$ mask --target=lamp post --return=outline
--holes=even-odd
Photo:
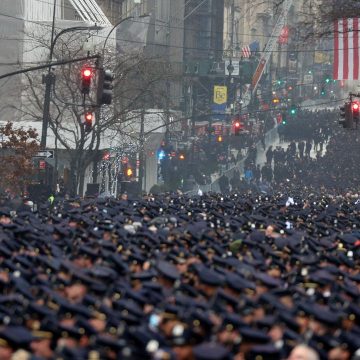
[[[113,32],[119,25],[127,20],[133,19],[136,17],[134,16],[129,16],[119,20],[111,29],[106,37],[105,41],[104,42],[102,53],[104,59],[104,56],[105,50],[107,43],[107,42],[110,36]],[[148,14],[144,14],[135,18],[142,18],[147,17],[150,15]]]
[[[113,31],[123,22],[127,20],[132,19],[135,17],[133,16],[128,16],[128,17],[121,19],[113,26],[106,37],[105,41],[104,42],[102,54],[104,58],[105,49],[107,44],[107,42],[108,40]]]
[[[52,62],[55,45],[60,36],[64,34],[69,32],[91,30],[100,30],[103,28],[95,25],[90,27],[84,26],[80,26],[68,28],[61,30],[54,38],[55,30],[56,10],[56,6],[57,0],[54,0],[53,18],[52,25],[51,39],[49,59],[49,65],[47,74],[43,77],[43,82],[45,85],[45,91],[43,111],[42,131],[41,135],[40,148],[45,149],[46,147],[47,131],[50,115],[51,92],[51,88],[55,81],[55,76],[51,70],[51,62]]]
[[[144,144],[145,140],[144,133],[144,126],[145,110],[143,105],[142,107],[141,113],[140,134],[140,138],[139,165],[139,171],[138,175],[140,187],[141,191],[143,186],[144,170],[143,164],[144,158]],[[103,46],[102,53],[102,57],[98,65],[99,68],[103,68],[103,61],[105,57],[105,52],[106,46],[110,36],[117,27],[124,22],[131,19],[137,18],[141,18],[149,16],[148,13],[140,16],[128,16],[119,20],[111,29],[108,33],[105,39]],[[101,118],[101,110],[99,107],[96,111],[96,118]],[[93,180],[95,183],[96,179],[94,176]]]

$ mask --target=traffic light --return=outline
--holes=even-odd
[[[88,67],[84,67],[81,71],[81,74],[82,86],[81,90],[83,94],[89,94],[90,92],[91,82],[93,74],[92,68]]]
[[[321,87],[321,93],[320,91],[321,96],[325,96],[326,95],[326,91],[324,86]]]
[[[340,107],[340,119],[339,124],[343,126],[343,128],[344,128],[348,129],[353,128],[353,108],[355,105],[355,111],[359,111],[359,105],[358,103],[354,103],[348,102],[343,105],[345,106]]]
[[[107,161],[110,160],[110,153],[109,152],[105,152],[103,155],[102,159],[103,161]]]
[[[93,125],[94,117],[92,112],[86,112],[85,115],[85,123],[84,121],[85,128],[85,132],[87,133],[91,132]]]
[[[221,143],[222,141],[223,143],[223,139],[222,135],[218,135],[217,140],[217,142]]]
[[[282,125],[286,125],[287,123],[287,115],[284,111],[282,114],[282,122],[281,120]]]
[[[290,109],[290,113],[293,117],[294,115],[295,117],[297,110],[295,105],[292,105]]]
[[[181,161],[185,160],[185,154],[184,153],[180,153],[179,156],[179,160],[183,160]]]
[[[234,134],[235,136],[239,136],[240,135],[241,125],[240,121],[238,120],[237,119],[234,123]]]
[[[353,101],[351,107],[352,105],[352,121],[354,122],[358,122],[359,120],[360,104],[358,101]]]
[[[273,98],[272,102],[274,103],[272,104],[279,104],[280,102],[279,98]]]
[[[131,167],[127,166],[124,170],[124,175],[126,179],[131,179],[133,176],[134,175],[133,170]]]
[[[359,113],[360,106],[359,102],[355,101],[354,101],[350,104],[352,104],[352,107],[353,115],[358,115]]]
[[[102,105],[104,104],[109,105],[112,103],[113,93],[113,85],[112,83],[114,78],[113,73],[109,70],[100,69],[99,72],[98,84],[97,99],[97,103],[98,105]]]
[[[348,105],[346,102],[344,105],[340,107],[340,117],[339,124],[343,126],[343,128],[346,128],[347,112]]]
[[[329,74],[325,74],[323,78],[324,82],[327,84],[329,84],[331,81],[331,76]]]
[[[161,148],[158,152],[158,158],[159,160],[163,160],[166,156],[166,154],[164,150],[162,149]]]

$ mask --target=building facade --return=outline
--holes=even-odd
[[[312,91],[320,88],[312,83],[319,83],[319,75],[315,76],[316,68],[321,68],[321,72],[326,72],[330,65],[329,57],[323,60],[329,62],[317,67],[315,52],[318,42],[309,36],[313,30],[311,26],[311,19],[315,19],[316,1],[311,0],[293,1],[289,11],[284,18],[285,24],[280,34],[273,33],[276,24],[282,12],[284,4],[273,0],[227,0],[225,4],[224,19],[224,50],[225,58],[232,57],[234,61],[239,61],[244,64],[243,71],[251,76],[240,77],[241,86],[245,83],[251,83],[252,76],[259,61],[260,57],[264,56],[264,51],[269,41],[276,37],[274,45],[271,49],[271,55],[261,80],[259,92],[267,93],[268,105],[271,105],[272,93],[274,97],[288,96],[289,99],[310,97],[317,94]],[[247,57],[242,50],[254,42],[258,44],[257,50]]]

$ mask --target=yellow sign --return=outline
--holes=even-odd
[[[330,61],[330,54],[325,52],[316,51],[315,54],[315,60],[314,58],[315,63],[320,64],[325,63],[329,63]]]
[[[225,86],[219,86],[215,85],[214,88],[214,103],[220,105],[227,103],[227,87]]]

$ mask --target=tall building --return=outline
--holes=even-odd
[[[185,8],[184,20],[184,81],[183,92],[184,108],[188,117],[192,116],[192,132],[196,122],[202,120],[200,113],[209,114],[213,93],[213,85],[217,82],[225,81],[225,75],[223,71],[221,79],[216,78],[215,64],[220,64],[223,58],[223,34],[224,0],[211,0],[205,1],[197,0],[187,1]]]
[[[155,61],[168,62],[171,68],[171,72],[175,75],[168,84],[171,103],[171,108],[178,110],[181,98],[181,81],[180,77],[182,69],[183,55],[184,23],[184,18],[185,4],[184,0],[122,0],[121,4],[122,18],[133,16],[136,20],[130,20],[128,24],[124,23],[123,28],[119,27],[118,38],[126,37],[127,44],[141,45],[143,49],[144,54]],[[140,39],[138,34],[142,32],[144,28],[142,22],[147,22],[147,26],[145,39]],[[133,30],[132,33],[124,35],[123,32],[130,32],[129,27],[131,21]],[[148,15],[146,20],[136,19]]]
[[[264,50],[269,42],[273,43],[270,57],[261,80],[259,92],[268,93],[267,98],[271,100],[271,92],[278,89],[283,94],[287,94],[290,90],[295,97],[304,95],[303,82],[313,83],[309,80],[312,75],[311,71],[314,61],[314,56],[310,50],[315,44],[304,40],[310,28],[301,24],[310,24],[309,18],[316,8],[313,0],[292,1],[291,6],[285,17],[281,16],[285,1],[280,4],[276,0],[227,0],[225,4],[224,17],[224,49],[225,57],[232,57],[234,61],[241,61],[243,65],[242,71],[250,76],[240,77],[241,86],[244,82],[251,83],[252,77],[260,57],[264,56]],[[273,32],[280,17],[285,19],[281,33],[275,34]],[[258,44],[257,51],[246,54],[242,51],[255,42]],[[276,86],[277,82],[281,86]]]

